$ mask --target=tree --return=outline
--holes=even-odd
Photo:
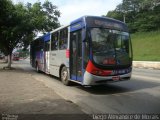
[[[106,16],[112,17],[119,20],[126,22],[128,24],[130,31],[130,32],[147,31],[151,31],[160,29],[160,19],[159,21],[160,13],[160,0],[127,0],[123,0],[122,3],[117,6],[115,10],[111,11],[108,12]]]
[[[1,41],[0,48],[5,55],[8,55],[8,66],[6,67],[11,67],[11,58],[13,49],[18,45],[22,45],[26,47],[28,46],[30,42],[35,36],[38,32],[43,32],[43,33],[51,31],[51,30],[56,28],[60,25],[58,21],[58,17],[60,17],[60,12],[58,11],[56,6],[52,5],[52,3],[48,1],[45,1],[42,5],[41,2],[37,2],[32,5],[31,3],[27,3],[27,5],[23,5],[22,3],[15,4],[15,5],[9,0],[2,0],[0,4],[1,5],[3,5],[3,7],[0,7],[1,11],[5,12],[4,13],[4,14],[0,16],[0,26],[1,24],[0,31],[0,39]]]
[[[1,2],[0,0],[0,4],[1,12],[4,14],[0,14],[1,15],[0,18],[1,18],[0,21],[0,38],[1,42],[0,47],[2,52],[6,55],[11,55],[10,51],[13,51],[11,40],[12,38],[13,40],[13,31],[12,31],[13,29],[12,28],[16,25],[15,20],[16,22],[16,17],[14,11],[14,7],[11,1],[9,0],[2,0]],[[11,60],[11,56],[10,59],[8,60]],[[14,19],[13,17],[14,15]]]
[[[109,17],[120,20],[121,21],[123,21],[123,13],[119,12],[120,11],[112,10],[114,11],[109,11],[107,15],[107,17]]]

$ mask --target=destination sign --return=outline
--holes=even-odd
[[[121,24],[115,23],[110,21],[106,21],[94,20],[95,25],[106,27],[113,28],[121,29],[122,28]]]
[[[92,17],[87,17],[86,20],[88,27],[100,27],[113,29],[117,30],[128,31],[127,26],[123,23],[119,21],[112,19],[108,18],[104,18]]]

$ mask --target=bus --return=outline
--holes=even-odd
[[[84,16],[71,22],[69,25],[61,27],[50,32],[43,36],[38,38],[31,43],[31,65],[38,71],[42,71],[46,73],[54,76],[59,77],[63,84],[68,85],[72,82],[78,83],[82,85],[98,85],[105,84],[109,82],[115,82],[127,80],[131,79],[132,67],[132,48],[131,41],[128,28],[126,24],[120,21],[110,18],[106,17],[90,16]]]
[[[15,61],[19,61],[20,57],[19,56],[19,52],[14,52],[12,55],[12,59]]]

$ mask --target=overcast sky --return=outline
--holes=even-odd
[[[59,20],[61,24],[61,25],[65,25],[70,23],[73,20],[82,16],[87,15],[92,15],[99,16],[106,15],[108,11],[113,10],[117,7],[116,6],[122,2],[122,0],[48,0],[50,1],[55,5],[57,6],[61,13],[61,18],[60,16]],[[28,2],[33,3],[37,1],[41,1],[42,3],[46,0],[11,0],[15,3],[19,2],[23,2],[24,4]]]

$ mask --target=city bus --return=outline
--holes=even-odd
[[[15,61],[19,61],[20,58],[19,53],[20,52],[14,52],[12,55],[12,59]]]
[[[98,85],[105,84],[109,82],[115,82],[127,80],[131,79],[132,67],[132,50],[131,41],[128,29],[125,23],[117,20],[105,17],[91,16],[84,16],[71,22],[69,25],[58,28],[35,40],[31,44],[31,65],[38,71],[42,71],[48,74],[59,77],[63,84],[68,85],[72,82],[78,83],[82,85]]]

